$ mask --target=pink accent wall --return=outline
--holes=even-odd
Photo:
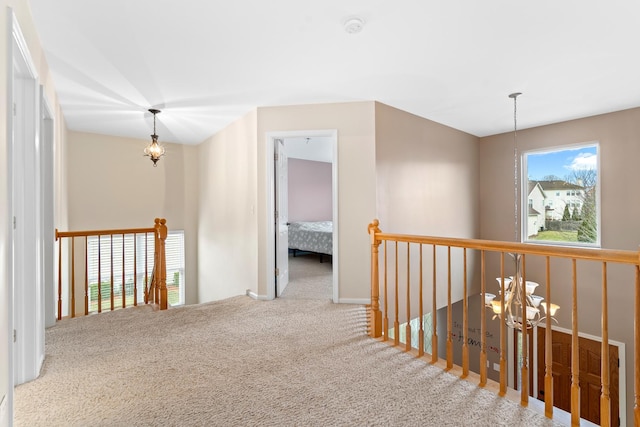
[[[289,158],[288,163],[288,197],[289,221],[326,221],[332,219],[332,164],[330,163]]]

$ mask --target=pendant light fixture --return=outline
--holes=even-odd
[[[507,326],[523,331],[535,327],[548,316],[557,323],[553,316],[560,307],[556,304],[544,301],[545,298],[532,294],[539,283],[524,280],[522,268],[522,254],[512,253],[515,266],[515,272],[514,276],[495,278],[498,282],[500,299],[494,300],[497,295],[485,293],[485,305],[494,311],[494,318],[503,316]],[[515,242],[520,243],[520,232],[518,208],[519,202],[519,157],[517,135],[517,97],[522,94],[518,92],[509,94],[509,98],[513,99],[514,123],[513,139],[514,155],[514,231]]]
[[[154,167],[156,167],[158,161],[165,153],[165,148],[158,143],[158,136],[156,133],[156,115],[162,111],[155,109],[147,110],[153,114],[153,133],[151,136],[152,140],[150,144],[144,149],[144,155],[150,157]]]

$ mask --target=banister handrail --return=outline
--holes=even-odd
[[[133,296],[125,289],[125,265],[126,259],[124,238],[128,235],[148,235],[153,234],[154,256],[151,278],[148,274],[147,253],[147,247],[145,242],[144,257],[144,303],[156,303],[161,311],[168,308],[166,281],[166,264],[165,243],[168,232],[165,218],[155,218],[153,227],[88,230],[76,231],[63,231],[55,230],[55,239],[58,243],[58,284],[57,315],[58,319],[62,318],[63,303],[62,299],[63,289],[62,275],[63,257],[62,243],[63,239],[70,239],[70,244],[68,249],[70,257],[69,265],[70,271],[67,281],[69,288],[70,317],[76,317],[75,302],[76,269],[75,264],[76,259],[75,238],[84,238],[84,250],[85,254],[84,265],[84,315],[90,314],[89,294],[89,286],[87,248],[88,237],[110,236],[104,244],[110,246],[111,272],[107,285],[110,285],[110,308],[114,311],[114,292],[122,292],[122,307],[127,307],[127,297],[133,300],[132,305],[138,305],[138,276],[136,259],[138,251],[134,243],[133,258],[133,277],[129,272],[133,285]],[[114,236],[117,244],[120,236],[122,240],[122,253],[116,256],[122,260],[122,280],[121,287],[115,288],[114,283],[113,265],[114,259]],[[103,285],[99,267],[98,272],[97,296],[98,312],[102,311],[101,289]]]
[[[550,258],[559,258],[571,260],[571,307],[567,307],[571,314],[572,337],[571,382],[571,425],[578,425],[580,418],[579,398],[580,394],[578,352],[578,305],[576,260],[593,261],[601,264],[602,274],[602,336],[601,351],[604,356],[601,360],[601,372],[608,372],[609,366],[608,350],[609,346],[607,263],[635,266],[635,276],[631,281],[630,292],[634,293],[634,326],[632,374],[634,395],[633,419],[628,422],[640,427],[640,251],[607,249],[587,247],[572,247],[535,243],[522,243],[475,239],[384,233],[379,229],[379,220],[375,219],[367,226],[371,244],[371,303],[369,307],[369,335],[397,346],[399,342],[398,299],[405,297],[398,293],[398,259],[399,243],[406,244],[406,311],[407,333],[405,350],[411,350],[409,322],[416,319],[411,319],[409,298],[413,295],[420,295],[419,314],[422,319],[423,274],[422,267],[424,260],[422,246],[427,245],[433,247],[432,274],[433,299],[432,328],[432,353],[429,358],[432,364],[438,362],[436,312],[436,288],[447,293],[447,329],[446,370],[452,369],[453,352],[451,344],[451,284],[452,280],[451,261],[451,248],[463,248],[463,266],[458,267],[462,272],[462,298],[466,300],[467,260],[467,249],[479,250],[481,279],[480,283],[481,295],[486,296],[485,279],[485,252],[500,254],[500,277],[505,277],[504,258],[506,253],[522,255],[523,271],[522,281],[526,280],[524,269],[525,257],[529,255],[543,257],[545,262],[546,298],[550,300],[551,290]],[[551,316],[547,316],[544,335],[545,351],[542,363],[544,368],[545,404],[545,416],[553,418],[553,393],[551,337]],[[505,300],[502,292],[501,313],[496,315],[500,322],[500,370],[499,395],[506,395],[506,331],[504,306]],[[603,426],[609,426],[612,415],[610,409],[610,386],[608,373],[601,375],[600,419]],[[486,383],[485,320],[487,310],[481,310],[480,319],[482,333],[479,369],[479,386],[484,387]],[[528,372],[526,340],[523,340],[521,405],[528,406]],[[442,252],[446,264],[446,283],[436,283],[436,251],[439,247],[447,250]],[[410,261],[409,248],[412,244],[420,247],[414,255],[419,261],[420,270],[413,273],[419,277],[418,284],[411,282]],[[468,319],[467,304],[462,303],[463,343],[467,343],[466,324]],[[462,345],[462,377],[466,377],[468,370],[468,349]],[[387,245],[395,255],[390,268],[387,262]],[[388,309],[393,312],[395,319],[393,326],[389,325]],[[393,282],[395,272],[395,283],[388,283],[392,290],[387,292],[388,269]],[[419,357],[425,355],[421,347],[415,354]],[[385,272],[381,278],[380,262]],[[389,334],[394,334],[394,340],[388,340]],[[420,337],[419,346],[425,341]],[[482,297],[483,307],[487,304]]]
[[[156,231],[156,227],[150,227],[146,228],[135,228],[117,229],[99,230],[77,231],[59,231],[57,228],[55,231],[55,238],[56,242],[59,238],[66,237],[79,237],[92,236],[105,235],[128,234],[132,234],[153,233]]]
[[[597,248],[567,247],[534,243],[522,243],[475,239],[453,238],[386,233],[379,232],[374,234],[377,241],[395,241],[409,243],[434,244],[440,246],[447,246],[472,249],[546,256],[552,256],[566,258],[572,258],[584,260],[602,261],[635,265],[639,265],[638,251],[605,249]]]

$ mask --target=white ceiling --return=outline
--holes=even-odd
[[[524,128],[640,106],[640,1],[634,0],[483,0],[430,1],[424,0],[329,0],[317,1],[283,0],[100,0],[29,0],[67,124],[71,130],[148,139],[152,129],[151,106],[163,110],[157,118],[160,141],[197,145],[255,107],[296,104],[375,100],[481,137],[513,129],[513,104],[507,94],[518,91],[524,93],[518,100],[518,128]],[[366,21],[362,32],[348,35],[342,24],[355,15]]]

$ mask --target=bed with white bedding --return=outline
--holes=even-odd
[[[289,225],[289,248],[293,250],[295,256],[295,251],[299,251],[312,252],[320,254],[332,255],[332,244],[333,230],[332,221],[318,221],[314,222],[291,222]]]

